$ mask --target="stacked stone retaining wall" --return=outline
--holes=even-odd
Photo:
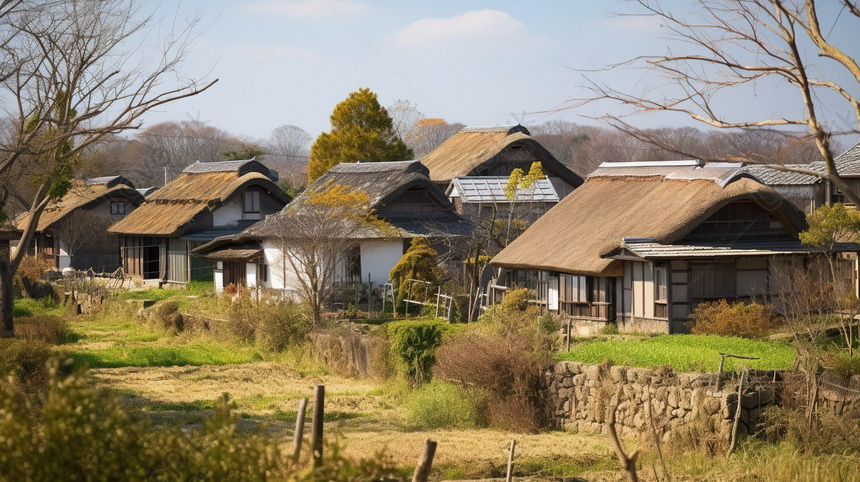
[[[652,426],[665,441],[675,432],[682,429],[709,430],[727,441],[730,435],[737,408],[737,383],[725,377],[721,390],[717,390],[717,374],[675,373],[670,370],[601,365],[591,365],[575,362],[560,362],[546,372],[544,381],[546,385],[551,420],[558,426],[569,430],[602,432],[609,402],[615,393],[620,393],[616,416],[616,428],[622,435],[652,433]],[[739,430],[740,434],[755,433],[759,424],[762,408],[775,402],[774,390],[765,383],[776,377],[773,372],[753,372],[742,397]]]

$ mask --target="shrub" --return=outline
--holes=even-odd
[[[515,289],[506,293],[502,302],[501,305],[504,310],[525,311],[529,308],[529,300],[534,299],[535,295],[533,291],[523,288]]]
[[[781,320],[774,312],[771,306],[753,302],[748,305],[742,302],[728,303],[725,299],[717,301],[700,303],[690,315],[690,320],[687,324],[693,334],[707,334],[748,338],[761,338],[774,328],[780,326]]]
[[[19,386],[23,387],[29,391],[40,390],[45,387],[48,379],[48,372],[46,365],[52,354],[50,346],[42,340],[18,338],[0,339],[0,379],[5,380],[10,376]]]
[[[540,375],[551,362],[545,352],[535,352],[530,337],[522,334],[512,334],[506,337],[484,334],[471,333],[450,337],[437,351],[437,364],[434,371],[440,378],[455,380],[483,391],[486,395],[481,408],[490,426],[519,431],[536,431],[544,425],[546,414],[540,394]]]
[[[388,332],[393,362],[399,373],[414,383],[421,383],[430,379],[431,369],[435,362],[435,352],[445,335],[451,332],[452,328],[450,324],[437,320],[405,320],[388,324]]]
[[[71,335],[67,322],[61,317],[50,315],[40,315],[22,318],[15,321],[15,333],[18,338],[42,341],[49,344],[55,344],[60,343],[68,339]]]
[[[292,301],[260,302],[248,310],[244,314],[247,318],[256,321],[255,333],[257,346],[264,350],[277,351],[282,351],[290,346],[304,342],[310,330],[310,325],[303,315],[301,306]]]
[[[835,375],[845,378],[860,374],[860,356],[849,357],[846,351],[841,351],[836,353],[829,353],[825,355],[825,363]]]
[[[383,352],[390,349],[386,341],[379,337],[370,336],[345,326],[339,326],[313,336],[313,346],[315,354],[334,372],[345,376],[360,377],[373,376],[384,378],[390,374],[380,362],[384,356]]]
[[[479,409],[477,404],[471,395],[464,389],[452,383],[434,380],[411,393],[407,398],[405,404],[408,414],[406,423],[408,430],[423,430],[441,428],[458,428],[463,429],[476,428],[482,425]]]

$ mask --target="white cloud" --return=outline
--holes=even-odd
[[[402,46],[434,45],[444,42],[511,37],[523,32],[525,28],[524,24],[511,17],[505,12],[494,10],[485,9],[480,11],[468,12],[452,18],[435,18],[429,17],[416,21],[396,33],[395,41]]]
[[[367,6],[361,2],[353,0],[293,0],[287,1],[279,0],[257,0],[242,5],[242,10],[248,13],[264,16],[273,16],[290,18],[303,19],[312,14],[316,17],[335,13],[335,11],[345,16],[360,14],[368,10]]]

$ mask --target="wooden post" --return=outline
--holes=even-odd
[[[515,439],[512,439],[511,442],[508,461],[507,468],[506,482],[512,482],[513,461],[516,443]]]
[[[725,356],[724,354],[720,353],[721,358],[720,360],[718,372],[718,376],[716,388],[716,391],[719,392],[721,388],[722,381],[723,371]]]
[[[427,482],[431,468],[437,445],[437,442],[427,439],[425,445],[424,452],[419,460],[413,475],[412,482]]]
[[[569,352],[571,347],[571,326],[572,322],[571,318],[567,318],[566,335],[566,351]]]
[[[322,465],[323,447],[323,429],[324,407],[324,399],[325,389],[324,385],[317,385],[315,389],[314,399],[311,443],[313,454],[313,463],[314,467],[318,467]]]
[[[732,429],[730,445],[726,455],[728,458],[734,451],[737,444],[737,434],[742,408],[743,387],[745,376],[747,372],[746,370],[742,371],[738,386],[737,405],[735,416]]]
[[[303,435],[305,419],[305,415],[308,402],[308,398],[304,398],[300,401],[298,410],[294,437],[293,464],[298,463],[300,456],[301,446],[303,439]]]

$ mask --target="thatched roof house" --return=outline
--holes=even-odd
[[[97,178],[71,180],[71,188],[62,198],[51,202],[40,215],[32,242],[28,248],[33,254],[50,261],[55,269],[63,269],[70,266],[80,270],[92,268],[97,271],[114,271],[119,265],[119,246],[117,237],[99,233],[95,226],[89,226],[88,232],[76,228],[83,220],[77,215],[84,212],[110,220],[120,220],[144,202],[144,196],[138,192],[130,181],[121,176],[106,176]],[[24,212],[15,219],[15,227],[20,232],[26,228],[30,220],[30,212]]]
[[[806,264],[803,259],[819,255],[822,249],[801,244],[796,235],[807,226],[803,212],[776,191],[758,181],[739,166],[719,163],[704,165],[696,161],[604,163],[588,177],[588,181],[532,225],[491,261],[504,285],[532,287],[539,295],[539,300],[550,311],[571,319],[583,334],[612,321],[623,331],[684,332],[688,315],[701,302],[723,299],[747,301],[776,293],[780,285],[780,273]],[[842,255],[835,261],[843,269],[853,269],[853,254]],[[837,252],[852,253],[860,250],[857,244],[846,243],[835,246]]]
[[[561,197],[583,183],[583,179],[560,162],[536,140],[530,136],[529,132],[523,125],[498,127],[467,127],[448,139],[420,160],[429,170],[429,178],[444,190],[455,177],[472,176],[509,176],[515,167],[528,172],[531,162],[540,161],[546,174],[557,183],[564,183],[565,186],[555,186]]]
[[[238,233],[269,215],[279,211],[291,199],[277,186],[278,175],[259,162],[252,160],[195,163],[187,167],[177,178],[148,196],[145,203],[127,217],[110,228],[111,233],[122,235],[122,252],[123,266],[127,273],[141,276],[145,279],[182,283],[208,277],[212,271],[211,263],[191,259],[190,250],[219,236]]]
[[[305,216],[314,220],[315,205],[308,202],[312,193],[323,193],[331,186],[344,186],[350,190],[364,193],[368,199],[366,209],[385,221],[385,227],[358,225],[353,229],[330,230],[332,236],[343,236],[352,240],[360,240],[360,255],[353,263],[361,266],[357,273],[371,273],[371,280],[378,285],[387,281],[389,271],[402,255],[409,240],[416,237],[454,236],[467,235],[474,226],[455,213],[453,206],[441,190],[429,179],[427,168],[417,161],[369,163],[344,163],[335,166],[309,186],[307,190],[279,213],[268,218],[236,235],[220,237],[194,250],[194,255],[209,260],[235,263],[230,266],[223,264],[222,283],[248,281],[250,275],[237,276],[227,269],[238,269],[245,274],[244,268],[235,266],[236,262],[247,263],[259,256],[265,257],[263,264],[275,266],[281,256],[276,252],[280,243],[273,244],[273,240],[289,240],[291,236],[299,237],[304,235],[285,231],[290,219]],[[269,279],[266,286],[278,289],[288,289],[290,279]],[[247,272],[259,273],[263,268],[248,265]],[[219,274],[216,270],[216,290],[224,287],[218,285]],[[340,224],[351,224],[348,219]],[[273,272],[284,273],[282,268]]]
[[[721,169],[711,173],[709,168],[664,170],[661,176],[656,167],[622,166],[610,167],[605,163],[591,175],[586,183],[548,212],[492,260],[494,266],[519,269],[548,270],[594,276],[621,276],[621,262],[606,256],[620,247],[624,238],[651,238],[662,244],[671,244],[682,239],[724,206],[737,201],[751,201],[780,220],[789,233],[795,235],[806,226],[803,214],[772,189],[748,177],[726,177],[728,173]],[[607,172],[610,168],[620,172]]]
[[[51,202],[45,209],[40,216],[36,232],[44,232],[49,231],[66,216],[77,209],[91,209],[104,202],[117,201],[123,201],[129,204],[125,209],[130,212],[144,201],[144,197],[138,192],[130,181],[121,176],[105,176],[107,177],[92,178],[84,180],[76,179],[71,181],[72,185],[68,192],[61,199]],[[16,218],[15,224],[18,230],[22,230],[26,227],[30,216],[27,211]]]
[[[290,199],[277,185],[278,175],[256,160],[209,162],[197,162],[184,169],[178,177],[163,187],[150,194],[142,206],[110,229],[112,233],[133,236],[152,236],[175,237],[195,227],[212,227],[212,220],[203,220],[206,216],[235,198],[249,188],[257,187],[283,203],[287,203]]]

